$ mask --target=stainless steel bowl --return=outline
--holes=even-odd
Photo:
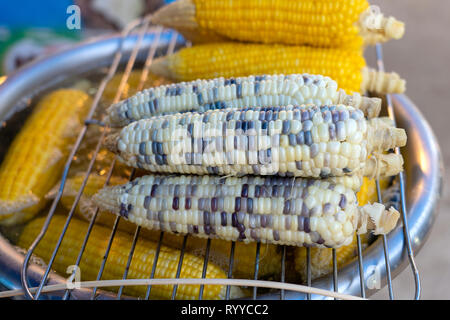
[[[406,180],[406,200],[411,241],[415,254],[419,251],[427,238],[436,216],[436,208],[441,194],[443,170],[441,155],[437,141],[431,127],[415,105],[404,95],[395,95],[393,98],[398,126],[406,129],[408,136],[408,146],[404,149]],[[122,64],[128,59],[138,36],[129,36],[122,42],[119,36],[110,37],[95,39],[68,50],[49,56],[23,68],[9,77],[5,83],[0,86],[0,119],[4,120],[16,111],[23,101],[45,89],[58,86],[62,81],[89,71],[110,65],[117,50],[122,46],[123,53]],[[24,257],[0,233],[0,284],[10,289],[21,289],[20,272]],[[388,235],[388,250],[392,276],[398,275],[408,264],[404,237],[401,225]],[[373,274],[374,270],[378,270],[382,285],[386,285],[386,275],[383,244],[380,238],[364,251],[363,261],[364,269],[364,284]],[[338,292],[356,295],[360,294],[360,282],[358,261],[355,259],[339,270]],[[31,286],[38,285],[45,270],[35,264],[29,268],[29,281]],[[155,36],[148,33],[144,38],[136,61],[143,61]],[[333,290],[333,279],[331,275],[312,282],[314,287]],[[167,46],[171,35],[165,32],[159,42],[159,48],[163,51]],[[90,290],[84,289],[75,291],[72,298],[89,298]],[[305,295],[295,292],[286,292],[285,299],[304,299]],[[64,279],[58,275],[52,273],[49,283],[58,283]],[[258,296],[265,299],[279,299],[279,294],[269,295]],[[60,293],[45,294],[46,298],[60,298]],[[100,298],[109,298],[112,294],[102,293]],[[368,296],[376,291],[365,288]],[[324,297],[312,296],[319,299]]]

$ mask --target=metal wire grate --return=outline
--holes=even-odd
[[[122,43],[117,51],[106,75],[102,80],[97,91],[84,125],[75,143],[65,166],[59,190],[49,210],[47,218],[41,231],[28,250],[22,267],[21,278],[23,287],[28,298],[39,299],[45,286],[55,258],[93,168],[108,128],[102,130],[93,155],[86,170],[84,179],[67,216],[66,222],[58,240],[41,281],[36,291],[32,291],[28,282],[28,271],[30,260],[34,250],[47,231],[48,227],[63,193],[67,177],[72,161],[85,137],[89,126],[99,124],[93,117],[106,86],[118,69],[123,55],[123,48]],[[163,28],[151,26],[151,16],[132,22],[121,34],[122,41],[133,33],[137,33],[137,40],[132,50],[131,55],[126,64],[125,69],[113,102],[119,101],[130,74],[134,67],[143,38],[149,32],[154,32],[155,40],[149,48],[141,74],[138,90],[141,90],[148,76],[149,69],[158,47]],[[401,201],[400,208],[403,225],[403,233],[410,266],[414,276],[415,284],[415,299],[420,299],[420,282],[419,273],[414,261],[414,257],[409,234],[405,197],[405,179],[404,174],[400,172],[399,179]],[[366,298],[366,288],[361,239],[357,235],[357,264],[360,281],[360,297]],[[394,298],[387,240],[386,236],[382,236],[388,290],[390,299]],[[101,280],[106,262],[121,218],[118,215],[111,230],[108,244],[96,280]],[[74,265],[79,266],[87,243],[98,214],[98,207],[90,220],[88,229]],[[121,279],[127,279],[129,269],[133,256],[135,247],[140,235],[141,229],[138,225],[135,230],[126,266]],[[337,264],[336,249],[332,249],[333,273],[332,271],[333,288],[335,292],[339,292],[339,274]],[[165,232],[161,232],[157,245],[151,273],[147,276],[154,280],[156,267],[163,238]],[[307,276],[306,286],[312,287],[312,279],[311,248],[306,248]],[[281,269],[280,282],[285,283],[286,277],[286,246],[281,246]],[[228,279],[232,279],[235,256],[235,242],[231,242],[229,257]],[[211,244],[211,240],[205,240],[205,254],[202,273],[202,278],[205,280]],[[258,280],[258,276],[260,264],[260,243],[257,243],[255,253],[255,264],[253,276],[253,280]],[[188,235],[184,236],[177,269],[176,278],[180,276]],[[165,54],[172,54],[178,42],[178,34],[173,32]],[[394,109],[392,104],[391,97],[387,94],[386,99],[388,116],[395,121]],[[378,69],[384,70],[382,50],[381,45],[376,46]],[[113,172],[116,160],[113,160],[108,171],[105,185],[107,185]],[[258,286],[254,284],[252,298],[258,299]],[[231,284],[227,284],[225,299],[230,299]],[[279,290],[279,299],[286,299],[286,293],[283,288]],[[149,299],[152,288],[151,283],[147,288],[145,299]],[[95,299],[98,294],[97,287],[93,287],[91,299]],[[121,299],[123,295],[123,286],[120,286],[116,298]],[[70,298],[71,291],[66,289],[63,296],[64,300]],[[377,188],[378,200],[382,203],[380,188],[377,180]],[[176,297],[178,286],[176,283],[173,288],[172,299]],[[203,299],[204,283],[200,287],[199,299]],[[307,293],[306,298],[312,299],[311,293]],[[134,169],[129,178],[134,179]],[[400,153],[398,147],[395,152]]]

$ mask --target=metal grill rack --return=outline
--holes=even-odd
[[[146,56],[140,79],[139,91],[147,78],[149,68],[157,51],[161,34],[167,31],[162,28],[151,25],[151,17],[149,16],[133,22],[121,33],[121,44],[117,51],[106,75],[102,80],[97,91],[83,128],[80,132],[66,163],[59,190],[49,210],[47,218],[41,231],[27,252],[21,271],[21,281],[27,297],[33,299],[38,299],[42,296],[44,287],[47,283],[54,260],[75,211],[95,162],[103,140],[108,129],[103,130],[96,146],[95,152],[86,171],[82,185],[67,216],[66,222],[37,289],[32,289],[28,280],[30,260],[34,250],[46,232],[62,195],[68,173],[74,157],[90,126],[99,125],[99,121],[92,118],[107,84],[115,74],[123,57],[123,41],[132,34],[137,37],[114,100],[115,103],[121,99],[122,91],[135,64],[138,54],[142,53],[141,46],[144,36],[150,32],[154,33],[154,40],[150,46]],[[415,286],[414,299],[419,299],[421,290],[419,274],[414,259],[407,218],[404,174],[400,173],[398,178],[400,187],[401,203],[400,209],[403,226],[403,235],[410,266],[414,279]],[[258,295],[258,286],[262,286],[258,279],[258,275],[260,259],[260,243],[256,245],[254,277],[244,284],[248,286],[253,286],[253,299],[282,299],[303,298],[308,299],[325,298],[316,294],[294,295],[289,291],[282,288],[275,293]],[[363,255],[360,236],[357,236],[357,262],[358,270],[352,271],[359,274],[360,297],[367,298],[366,290],[367,270],[364,270]],[[387,236],[382,236],[387,287],[390,299],[394,299],[388,241]],[[97,280],[101,280],[103,271],[108,258],[109,251],[121,218],[118,215],[111,230],[109,241],[101,266],[98,272]],[[131,263],[136,243],[140,235],[141,227],[136,227],[122,280],[127,279],[129,267]],[[84,250],[97,217],[98,208],[90,221],[88,230],[84,237],[84,241],[74,265],[78,266],[83,256]],[[339,271],[337,267],[336,249],[332,249],[333,270],[332,275],[332,287],[334,292],[339,292]],[[180,36],[176,33],[172,31],[166,54],[171,54],[180,43]],[[150,280],[154,278],[160,247],[165,233],[161,232],[151,272],[148,276]],[[235,242],[231,242],[229,258],[229,268],[226,276],[231,280],[234,261]],[[281,246],[282,253],[280,282],[284,283],[286,271],[286,246]],[[307,247],[307,286],[314,286],[311,277],[311,250]],[[202,277],[205,279],[211,241],[205,239],[205,254]],[[185,235],[183,241],[176,275],[179,279],[188,235]],[[395,121],[394,108],[390,95],[386,97],[388,116]],[[378,69],[384,70],[381,44],[376,46]],[[226,299],[230,299],[230,284],[239,284],[239,281],[222,281],[218,279],[217,284],[227,284]],[[113,159],[107,175],[107,185],[116,164]],[[98,298],[99,292],[95,286],[90,293],[90,299]],[[197,284],[201,283],[199,299],[202,299],[205,281],[198,280]],[[71,299],[71,290],[65,289],[62,299]],[[115,299],[123,298],[123,284],[119,289]],[[148,284],[145,299],[149,298],[152,288],[152,284]],[[377,181],[378,202],[382,202],[379,184]],[[175,299],[178,286],[176,283],[173,288],[172,299]],[[134,175],[134,170],[130,176],[130,181]],[[399,153],[398,149],[394,151]]]

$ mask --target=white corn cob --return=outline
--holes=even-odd
[[[381,99],[363,97],[359,94],[347,95],[343,90],[339,90],[337,83],[329,78],[319,75],[297,74],[289,75],[268,75],[232,78],[228,79],[220,78],[209,80],[198,80],[190,82],[185,82],[146,89],[127,99],[112,105],[107,111],[105,122],[109,125],[115,127],[125,126],[134,121],[149,118],[156,115],[161,115],[192,111],[203,112],[216,109],[253,107],[265,107],[274,105],[285,106],[291,104],[297,105],[306,104],[324,105],[329,104],[344,104],[360,108],[370,118],[378,116],[381,105]]]
[[[386,210],[382,204],[367,205],[358,208],[355,192],[341,185],[324,180],[313,179],[245,176],[239,177],[197,176],[193,175],[167,176],[148,175],[136,179],[124,185],[103,188],[92,198],[100,208],[124,217],[128,220],[148,229],[167,231],[172,233],[191,234],[200,237],[220,238],[224,240],[259,241],[266,243],[302,246],[337,247],[351,243],[355,232],[366,232],[374,229],[376,234],[387,233],[395,227],[399,214],[395,209]]]
[[[395,128],[378,119],[366,120],[360,110],[345,105],[316,107],[312,105],[279,107],[213,110],[205,113],[185,113],[152,118],[138,121],[107,137],[106,146],[119,155],[119,160],[130,166],[154,172],[162,172],[196,174],[242,175],[248,174],[294,176],[321,178],[356,174],[372,176],[377,175],[395,174],[402,170],[403,158],[395,154],[381,155],[377,153],[407,144],[405,130]]]

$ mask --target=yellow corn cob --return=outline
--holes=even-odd
[[[325,180],[246,176],[238,178],[211,176],[158,176],[152,175],[138,178],[124,185],[103,188],[93,197],[94,203],[104,210],[109,211],[145,228],[183,234],[191,234],[195,236],[247,242],[260,241],[264,243],[293,245],[297,246],[308,245],[323,247],[339,247],[350,243],[356,230],[360,232],[375,228],[375,233],[387,233],[395,226],[399,213],[391,208],[388,212],[381,204],[368,205],[358,208],[354,191],[341,185],[336,185]]]
[[[280,1],[268,0],[236,0],[232,1],[214,0],[179,0],[162,8],[153,15],[152,22],[176,29],[184,35],[195,41],[214,41],[220,38],[225,38],[250,42],[297,44],[304,44],[317,47],[358,47],[362,45],[362,39],[358,32],[363,31],[364,35],[371,32],[377,32],[385,35],[384,39],[402,37],[404,30],[404,24],[394,19],[389,20],[379,13],[374,14],[369,8],[369,3],[365,0],[306,0],[298,1],[284,0]]]
[[[104,227],[95,225],[91,233],[80,264],[81,276],[82,281],[96,280],[97,275],[109,240],[110,230]],[[61,274],[65,274],[67,267],[75,262],[84,239],[79,236],[86,233],[89,224],[73,218],[69,226],[53,264],[53,269]],[[118,231],[115,235],[102,278],[106,280],[113,279],[121,279],[123,275],[132,243],[132,236]],[[136,244],[133,259],[131,263],[128,275],[128,279],[145,279],[150,277],[157,245],[155,242],[139,239]],[[51,254],[65,222],[65,217],[55,215],[46,234],[35,250],[35,254],[39,256],[47,262]],[[175,278],[180,252],[174,249],[161,245],[156,271],[155,278]],[[185,252],[180,278],[201,278],[204,260]],[[27,249],[39,232],[44,222],[44,218],[39,218],[29,223],[24,229],[17,245]],[[176,299],[197,299],[199,295],[199,285],[179,285]],[[225,297],[225,286],[215,285],[206,285],[204,289],[204,299],[221,299]],[[170,299],[172,292],[172,285],[154,285],[151,290],[151,298]],[[208,264],[206,278],[226,278],[226,273],[212,262]],[[145,297],[147,286],[124,287],[124,293],[129,295]],[[239,288],[234,288],[231,293],[237,297],[241,294]]]
[[[236,242],[234,251],[233,274],[233,278],[245,278],[249,279],[253,278],[255,266],[256,250],[256,243],[250,243]],[[265,244],[261,244],[260,249],[260,259],[258,275],[259,278],[266,278],[273,275],[279,275],[281,268],[281,252],[276,245]],[[232,242],[218,239],[212,239],[210,246],[209,259],[228,272],[231,243]],[[205,256],[206,240],[194,237],[189,237],[185,249],[189,252],[201,257]],[[183,240],[183,236],[173,234],[169,233],[165,233],[163,237],[163,244],[177,249],[181,249]],[[158,241],[160,236],[160,232],[144,229],[142,235],[148,240]],[[112,218],[116,216],[110,214]]]
[[[45,196],[58,180],[62,171],[65,159],[70,149],[69,145],[88,110],[90,99],[88,95],[81,91],[70,89],[61,89],[46,95],[38,104],[36,108],[14,140],[0,168],[0,219],[3,224],[10,224],[21,223],[35,215],[46,203]]]
[[[128,80],[123,89],[121,97],[123,99],[127,98],[133,95],[142,89],[140,87],[142,72],[142,70],[133,70],[130,74]],[[107,104],[111,104],[116,95],[124,73],[123,72],[119,72],[109,81],[103,93],[102,97],[102,101]],[[142,88],[157,86],[169,83],[169,81],[161,77],[159,77],[150,73],[147,78],[142,84]]]
[[[360,190],[357,194],[358,203],[361,205],[366,205],[364,204],[371,203],[379,201],[378,200],[376,185],[376,183],[375,179],[370,179],[366,177],[364,177],[362,186]],[[389,184],[389,180],[385,178],[386,179],[381,179],[379,180],[380,186],[381,191],[385,190],[388,186]]]
[[[362,97],[357,93],[348,96],[342,89],[338,89],[337,83],[331,79],[320,75],[300,74],[292,74],[288,75],[269,75],[242,77],[227,79],[221,78],[209,80],[200,80],[146,89],[129,98],[112,105],[107,111],[107,115],[104,121],[111,127],[122,127],[135,121],[161,115],[180,113],[191,111],[203,112],[217,109],[250,107],[285,106],[289,104],[311,104],[322,105],[340,103],[348,104],[363,111],[368,118],[373,118],[378,116],[381,106],[381,100],[377,98]]]
[[[319,107],[312,105],[299,106],[213,110],[202,113],[185,113],[145,119],[132,123],[117,133],[108,136],[106,146],[112,151],[118,154],[119,160],[129,166],[153,172],[232,175],[239,174],[271,175],[322,178],[355,174],[362,174],[367,176],[396,174],[402,170],[403,158],[395,154],[384,155],[377,152],[406,145],[406,135],[404,130],[389,126],[383,121],[376,118],[369,121],[365,119],[361,111],[344,105]]]
[[[377,89],[379,94],[388,93],[404,93],[407,82],[394,73],[379,72],[366,67],[366,63],[361,50],[337,49],[323,49],[304,46],[292,46],[222,42],[216,43],[199,45],[181,49],[174,54],[156,59],[151,66],[150,70],[155,74],[178,81],[190,81],[198,79],[208,79],[220,77],[235,77],[264,74],[296,74],[300,73],[319,74],[329,77],[337,82],[338,86],[348,92],[359,92],[363,93],[371,89]]]
[[[320,248],[311,248],[311,275],[312,279],[315,279],[332,272],[333,268],[332,250]],[[361,190],[357,193],[357,197],[359,205],[364,205],[378,201],[375,180],[372,179],[364,178]],[[357,255],[357,240],[355,235],[351,244],[336,249],[337,267],[340,268]],[[307,252],[305,248],[299,247],[295,249],[294,257],[295,261],[295,269],[300,275],[302,279],[307,280]],[[366,248],[368,244],[368,238],[367,234],[361,234],[361,241],[362,249]],[[380,180],[380,187],[383,191],[388,185],[387,179]]]
[[[311,279],[313,280],[331,273],[333,269],[333,265],[332,250],[325,248],[311,248]],[[357,255],[357,240],[356,233],[351,244],[336,249],[337,268],[339,269]],[[299,274],[302,281],[307,281],[307,251],[305,248],[297,247],[294,252],[295,269]],[[366,249],[368,237],[365,234],[361,236],[361,243],[362,249]]]

